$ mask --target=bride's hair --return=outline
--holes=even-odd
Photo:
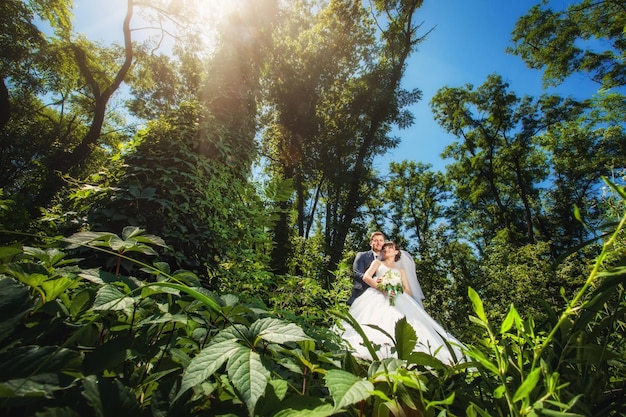
[[[386,247],[392,247],[398,251],[395,257],[394,261],[398,261],[399,260],[401,256],[401,252],[395,243],[396,242],[390,241],[388,241],[384,243],[382,247],[383,249]]]

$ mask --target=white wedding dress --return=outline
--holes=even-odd
[[[368,338],[373,345],[379,345],[377,353],[379,358],[397,357],[392,350],[394,346],[393,342],[389,337],[379,330],[368,326],[368,324],[377,326],[393,337],[395,333],[395,323],[405,316],[417,334],[417,343],[413,351],[427,353],[433,355],[446,365],[454,364],[463,360],[462,345],[457,339],[452,336],[424,310],[420,302],[405,293],[397,294],[395,298],[395,306],[391,306],[387,297],[377,289],[369,288],[353,302],[349,312],[360,325]],[[342,336],[355,356],[371,360],[372,356],[362,342],[361,336],[348,323],[342,323],[345,328]],[[390,269],[382,264],[376,272],[375,277],[382,276]],[[444,341],[448,342],[454,350],[452,354]],[[423,294],[416,295],[420,301]]]

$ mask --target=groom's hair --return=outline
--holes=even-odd
[[[379,231],[374,231],[370,236],[370,243],[374,238],[374,237],[378,236],[382,236],[384,240],[385,237],[383,233]]]
[[[384,243],[382,247],[383,249],[386,247],[390,246],[398,250],[398,252],[395,257],[394,261],[398,261],[399,260],[401,256],[401,252],[400,250],[395,243],[396,242],[390,241],[388,241]]]

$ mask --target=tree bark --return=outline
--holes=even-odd
[[[3,129],[9,121],[11,114],[11,110],[9,92],[6,86],[4,77],[0,77],[3,80],[0,83],[0,129]]]

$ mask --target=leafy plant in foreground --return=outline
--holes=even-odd
[[[0,307],[3,335],[0,346],[0,361],[4,366],[0,382],[0,407],[6,415],[127,415],[296,415],[304,409],[316,410],[321,415],[330,415],[368,395],[362,388],[357,396],[346,380],[363,379],[339,371],[339,355],[316,349],[316,341],[295,324],[269,316],[268,311],[243,305],[232,295],[217,296],[203,288],[195,275],[185,271],[169,272],[138,262],[137,266],[153,272],[154,281],[145,282],[132,275],[123,275],[119,269],[112,273],[98,268],[82,269],[59,248],[37,250],[15,246],[0,250],[3,297]],[[72,245],[81,244],[129,261],[125,249],[159,244],[159,240],[132,240],[142,234],[132,227],[121,238],[111,234],[81,233],[66,240]],[[64,282],[71,282],[61,291],[52,291]]]
[[[467,353],[476,363],[477,376],[474,384],[481,389],[481,394],[471,401],[467,414],[486,416],[503,414],[516,416],[537,415],[571,416],[576,415],[625,415],[624,392],[626,347],[623,336],[626,301],[623,296],[626,273],[623,264],[623,245],[617,243],[623,238],[626,213],[610,237],[605,243],[586,281],[560,314],[548,308],[549,320],[541,326],[537,326],[532,317],[524,320],[512,305],[497,332],[488,320],[482,301],[472,288],[469,293],[476,315],[470,319],[485,331],[480,344],[470,348]],[[610,185],[625,201],[626,195],[623,189]],[[606,263],[610,258],[614,259],[612,265]],[[612,304],[612,311],[606,310]]]
[[[625,322],[623,232],[626,215],[604,247],[590,276],[561,313],[547,309],[547,321],[536,323],[511,307],[499,326],[490,322],[479,294],[470,288],[469,295],[474,307],[475,343],[467,345],[467,361],[448,367],[429,354],[412,352],[418,335],[401,319],[391,338],[399,358],[363,361],[342,349],[330,330],[303,326],[280,318],[265,309],[241,303],[236,295],[212,293],[203,287],[197,275],[184,270],[170,271],[165,263],[148,264],[128,257],[134,247],[146,258],[163,243],[133,227],[118,236],[108,233],[80,233],[64,240],[70,245],[0,247],[0,367],[0,408],[5,416],[35,415],[40,416],[269,416],[445,416],[625,415],[624,399],[625,364],[624,326]],[[116,266],[121,258],[128,268],[86,268],[74,256],[76,245],[109,255]],[[344,320],[352,319],[344,312],[338,312]],[[623,189],[615,188],[625,200]]]

